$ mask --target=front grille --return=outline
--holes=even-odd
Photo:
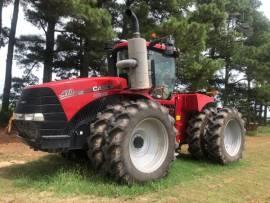
[[[67,125],[67,120],[66,116],[58,99],[54,92],[49,88],[32,88],[28,89],[25,89],[22,93],[21,97],[17,104],[16,108],[15,113],[24,114],[39,113],[43,113],[45,121],[43,122],[15,121],[15,124],[20,134],[21,134],[25,137],[31,138],[35,138],[40,136],[53,135],[62,135]]]
[[[16,113],[63,113],[63,112],[62,108],[58,99],[52,90],[48,88],[34,88],[32,89],[25,89],[22,93],[22,95],[17,105],[16,109]]]

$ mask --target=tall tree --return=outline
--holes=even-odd
[[[69,9],[70,1],[60,0],[54,1],[56,0],[26,0],[25,9],[27,20],[31,22],[34,25],[42,29],[45,33],[46,45],[44,59],[43,82],[48,82],[52,80],[52,71],[55,52],[55,47],[54,49],[55,41],[55,34],[57,26],[60,22],[60,17],[65,16]]]
[[[42,67],[44,60],[45,49],[46,43],[45,45],[45,40],[42,36],[36,35],[23,35],[17,39],[15,57],[17,63],[21,69],[30,73],[34,70],[40,70]]]
[[[1,38],[2,30],[2,14],[4,2],[3,0],[0,0],[0,36]]]
[[[111,17],[108,12],[104,9],[99,7],[100,5],[90,1],[84,0],[80,0],[73,4],[73,9],[70,15],[71,18],[64,28],[66,32],[59,36],[57,42],[57,49],[58,59],[55,63],[56,68],[66,67],[69,71],[72,67],[76,67],[80,72],[80,77],[88,77],[89,72],[92,68],[93,71],[102,65],[102,60],[105,55],[104,50],[104,46],[107,41],[112,40],[114,34],[111,23]]]
[[[7,43],[5,42],[6,40],[4,39],[8,37],[8,29],[3,27],[3,8],[7,6],[11,3],[11,0],[0,0],[0,48],[4,46]]]
[[[7,52],[6,66],[5,81],[4,85],[3,98],[2,105],[1,116],[3,116],[9,110],[9,106],[10,102],[9,103],[10,96],[10,92],[12,80],[12,69],[13,57],[14,49],[17,24],[18,19],[19,7],[20,0],[15,0],[14,3],[13,15],[11,24],[11,28],[9,36],[8,53]]]

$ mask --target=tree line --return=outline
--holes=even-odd
[[[28,85],[37,83],[38,79],[34,74],[35,70],[43,71],[43,82],[48,82],[54,79],[65,79],[73,77],[87,77],[106,65],[106,52],[104,48],[105,43],[118,39],[124,39],[130,36],[129,22],[124,13],[126,8],[132,8],[136,13],[140,21],[142,34],[146,39],[150,38],[151,33],[155,32],[159,36],[165,36],[172,34],[180,51],[180,56],[177,60],[177,83],[185,87],[185,91],[206,90],[214,87],[220,91],[220,101],[226,106],[234,106],[240,109],[245,116],[248,122],[254,122],[267,123],[267,113],[270,103],[270,77],[268,77],[270,66],[270,21],[258,10],[262,3],[258,0],[170,0],[164,1],[160,0],[126,0],[122,1],[112,0],[0,0],[0,47],[8,46],[8,52],[7,56],[5,82],[2,100],[1,118],[7,118],[22,88]],[[19,7],[22,7],[27,21],[42,31],[40,35],[34,34],[15,37],[18,18]],[[2,26],[2,16],[5,9],[10,4],[14,5],[11,26],[7,28]],[[13,56],[16,60],[17,64],[25,73],[19,78],[12,78],[12,66]]]

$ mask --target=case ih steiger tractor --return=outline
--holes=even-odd
[[[75,154],[81,152],[86,152],[94,168],[111,175],[117,180],[130,184],[159,179],[167,174],[169,167],[181,145],[188,144],[189,152],[196,158],[206,157],[220,164],[226,164],[237,161],[241,158],[244,146],[244,123],[240,113],[234,108],[215,109],[214,98],[201,93],[174,93],[176,50],[171,40],[164,41],[158,40],[148,42],[140,36],[138,19],[130,9],[125,13],[130,17],[133,23],[133,38],[117,43],[113,48],[108,58],[109,65],[107,77],[96,77],[53,82],[29,87],[24,90],[14,113],[16,127],[22,140],[35,150],[66,154]]]

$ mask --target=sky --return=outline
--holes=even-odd
[[[43,35],[44,33],[40,30],[33,26],[28,22],[25,19],[25,18],[22,7],[21,9],[20,7],[19,16],[17,27],[16,37],[19,37],[20,35],[35,34],[39,34]],[[7,47],[5,47],[0,50],[0,94],[2,94],[5,75],[5,67],[7,51]],[[10,26],[12,16],[13,8],[12,6],[3,9],[3,26],[11,27]],[[262,4],[262,5],[260,9],[270,20],[270,1],[268,0],[261,0]],[[22,70],[17,66],[15,59],[13,62],[13,77],[19,76],[22,74]],[[41,70],[37,73],[36,73],[39,78],[42,74]]]

